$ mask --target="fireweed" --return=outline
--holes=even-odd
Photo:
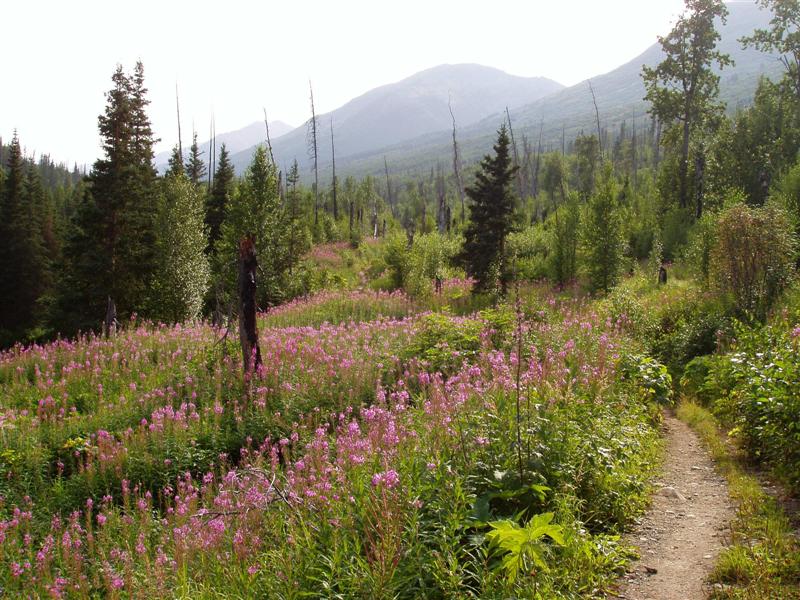
[[[613,496],[635,496],[642,486],[655,430],[648,425],[637,382],[621,382],[617,369],[628,344],[617,321],[603,320],[585,303],[551,300],[522,325],[523,355],[482,338],[480,353],[447,377],[397,356],[415,332],[416,317],[312,327],[263,327],[260,340],[265,364],[244,387],[238,355],[219,340],[223,333],[203,324],[172,328],[141,325],[110,340],[87,336],[75,341],[15,350],[0,356],[0,374],[4,395],[0,432],[3,479],[0,530],[0,584],[6,592],[58,597],[120,596],[165,597],[230,591],[238,596],[294,597],[317,589],[319,596],[490,596],[506,588],[484,543],[479,505],[499,516],[516,501],[544,509],[546,499],[529,500],[529,485],[546,485],[583,503],[560,561],[573,566],[602,554],[611,563],[603,532],[596,539],[580,525]],[[513,402],[518,393],[524,407],[524,468],[518,476],[513,468],[517,454]],[[621,474],[599,483],[585,473],[588,459],[604,459]],[[66,511],[53,503],[74,478],[85,489]],[[25,476],[40,444],[52,451],[38,455],[40,475]],[[588,583],[550,580],[554,594]],[[604,497],[595,491],[612,480],[617,486]],[[144,464],[160,476],[140,479]],[[613,532],[622,520],[609,517],[606,530]],[[548,447],[562,464],[548,464]],[[585,441],[584,429],[604,437]],[[298,302],[284,311],[303,310]],[[569,553],[581,543],[589,549]],[[513,585],[529,585],[525,576]]]

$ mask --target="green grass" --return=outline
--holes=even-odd
[[[764,491],[756,478],[745,469],[735,449],[728,443],[715,418],[710,412],[694,403],[685,401],[678,406],[678,417],[690,425],[699,435],[709,450],[720,471],[728,481],[730,495],[737,507],[737,514],[731,525],[731,544],[720,556],[709,579],[713,586],[710,598],[715,599],[800,599],[800,542],[793,531],[791,522],[777,502]]]

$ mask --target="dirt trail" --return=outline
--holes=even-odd
[[[728,525],[735,512],[730,501],[725,480],[714,471],[714,465],[702,442],[688,426],[671,415],[665,414],[666,456],[662,474],[658,478],[651,507],[641,520],[634,533],[628,536],[628,542],[639,548],[640,560],[632,564],[628,573],[623,579],[615,596],[631,600],[700,600],[705,598],[704,582],[725,542]]]

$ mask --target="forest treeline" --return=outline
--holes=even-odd
[[[143,64],[137,63],[131,72],[116,68],[98,124],[103,153],[87,175],[24,155],[17,135],[0,152],[0,346],[99,329],[112,300],[120,322],[134,316],[172,323],[206,316],[223,323],[234,314],[238,240],[251,233],[256,241],[259,264],[258,303],[262,309],[336,283],[303,258],[313,244],[342,240],[356,246],[369,238],[384,238],[385,273],[373,285],[404,288],[411,294],[431,294],[436,280],[463,273],[473,277],[480,292],[502,295],[514,279],[549,280],[560,286],[580,284],[595,292],[609,292],[624,274],[647,264],[654,278],[662,263],[680,259],[700,276],[734,294],[740,313],[760,316],[792,275],[800,216],[800,46],[793,29],[800,16],[797,1],[759,0],[775,16],[769,29],[755,31],[741,43],[780,57],[786,71],[780,81],[761,80],[751,106],[729,116],[718,99],[719,69],[732,68],[730,57],[718,52],[715,22],[726,17],[726,6],[717,0],[687,0],[685,13],[661,43],[666,57],[658,67],[642,69],[651,119],[648,128],[622,121],[609,136],[603,123],[550,153],[515,132],[510,118],[501,127],[493,153],[477,165],[462,165],[454,120],[452,162],[432,165],[428,176],[411,178],[393,175],[390,170],[360,179],[336,177],[307,186],[300,182],[298,162],[282,172],[274,162],[268,142],[257,149],[246,172],[235,173],[224,145],[205,157],[194,136],[187,160],[177,145],[167,171],[159,176],[153,164],[155,136],[150,124]],[[309,125],[312,165],[320,122],[313,112]]]

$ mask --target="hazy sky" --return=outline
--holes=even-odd
[[[0,10],[0,32],[5,58],[0,74],[0,135],[7,140],[15,126],[28,152],[48,152],[57,160],[91,163],[99,153],[97,122],[117,62],[129,70],[141,58],[151,99],[150,113],[161,151],[176,143],[175,84],[179,86],[184,140],[188,139],[194,122],[201,139],[207,139],[210,114],[214,111],[218,132],[230,131],[260,119],[265,106],[271,119],[298,125],[308,118],[308,79],[313,81],[318,112],[323,113],[376,86],[389,83],[438,64],[471,62],[496,67],[515,75],[551,77],[567,86],[608,71],[633,58],[667,32],[683,7],[683,0],[393,0],[339,0],[181,1],[173,0],[83,1],[3,0]]]

